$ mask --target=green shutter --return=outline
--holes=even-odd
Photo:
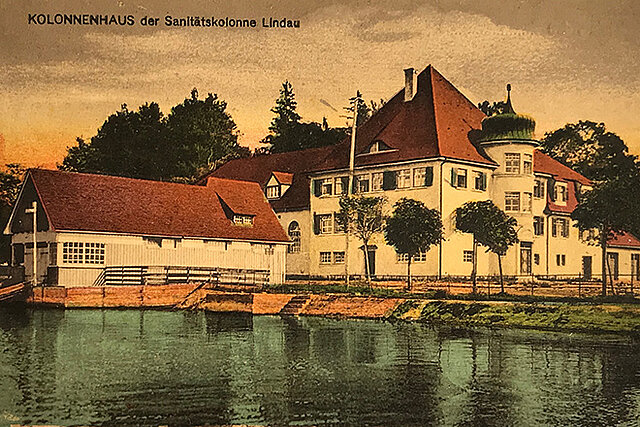
[[[433,167],[427,167],[425,171],[425,181],[424,185],[427,186],[431,186],[433,183]]]
[[[481,190],[483,190],[483,191],[487,189],[487,174],[483,172],[481,174]]]
[[[457,173],[456,168],[452,168],[451,171],[451,185],[454,187],[458,186],[457,185]]]
[[[320,234],[320,217],[316,214],[314,214],[313,221],[313,231],[316,235]]]
[[[392,171],[385,171],[383,174],[383,190],[392,190],[396,188],[396,173]]]
[[[555,189],[556,181],[553,179],[552,179],[548,181],[547,186],[548,193],[549,197],[550,200],[554,202],[556,201],[555,193]]]
[[[321,180],[317,179],[315,180],[313,180],[313,192],[316,197],[319,197],[321,194]]]

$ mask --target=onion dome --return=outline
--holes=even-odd
[[[511,85],[507,84],[507,101],[503,112],[485,118],[482,122],[482,132],[480,142],[485,142],[501,140],[533,140],[535,125],[534,119],[528,116],[521,114],[517,114],[513,108],[510,97]]]

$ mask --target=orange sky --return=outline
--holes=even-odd
[[[358,88],[367,99],[389,98],[403,86],[403,68],[410,66],[421,69],[431,63],[474,102],[503,99],[505,83],[512,83],[515,110],[535,116],[539,135],[581,118],[603,122],[626,141],[633,152],[640,155],[640,44],[637,39],[640,5],[634,1],[595,2],[588,0],[509,2],[484,0],[392,1],[318,2],[282,1],[275,3],[251,1],[106,1],[62,0],[47,2],[4,0],[0,6],[0,138],[0,156],[4,150],[4,161],[52,167],[63,159],[65,147],[74,143],[76,136],[91,137],[107,116],[126,103],[132,109],[147,101],[157,101],[165,113],[197,87],[201,93],[214,92],[229,103],[229,109],[242,134],[241,143],[252,146],[266,134],[281,81],[291,80],[303,119],[319,121],[326,115],[331,126],[344,125],[342,108]],[[134,15],[136,25],[125,28],[28,24],[28,13],[77,13]],[[146,27],[137,24],[143,16],[160,17],[161,24],[165,15],[255,18],[259,27],[234,29]],[[260,28],[261,17],[300,19],[301,29]]]

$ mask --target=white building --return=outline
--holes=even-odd
[[[255,279],[277,283],[284,282],[286,250],[289,241],[258,184],[210,177],[204,185],[200,186],[97,175],[35,169],[28,171],[5,232],[11,235],[13,264],[24,264],[27,281],[33,281],[33,213],[29,213],[35,201],[37,208],[37,270],[36,282],[50,285],[77,286],[108,284],[112,281],[124,283],[140,283],[151,278],[160,283],[168,281],[211,278],[221,274],[250,282]]]
[[[570,217],[580,194],[590,187],[589,180],[538,150],[534,134],[535,121],[513,111],[510,100],[508,113],[489,118],[430,65],[418,75],[411,69],[405,70],[405,86],[357,130],[355,165],[355,186],[358,193],[385,196],[389,202],[389,209],[402,197],[413,198],[440,212],[445,226],[445,240],[437,247],[418,257],[412,269],[416,275],[435,276],[469,276],[471,271],[472,236],[455,230],[453,219],[455,210],[466,202],[490,199],[503,210],[517,219],[519,243],[510,249],[504,258],[504,274],[526,280],[534,276],[577,278],[597,278],[600,271],[600,248],[584,241]],[[335,228],[335,214],[339,209],[339,198],[346,190],[349,171],[350,141],[346,140],[334,146],[230,161],[214,172],[213,176],[254,181],[261,185],[280,221],[294,243],[288,250],[287,273],[293,275],[333,276],[345,274],[346,236]],[[612,272],[620,280],[637,280],[639,272],[640,241],[626,234],[612,242],[609,259]],[[405,275],[406,263],[379,235],[368,255],[372,263],[372,272],[380,277]],[[349,274],[363,274],[365,270],[361,243],[354,238],[349,245]],[[498,274],[497,256],[480,250],[478,262],[480,276]]]

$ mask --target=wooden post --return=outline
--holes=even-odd
[[[32,201],[32,207],[25,210],[25,214],[33,214],[33,231],[32,240],[33,244],[32,261],[32,269],[33,267],[32,276],[32,282],[33,286],[37,286],[37,201]]]

